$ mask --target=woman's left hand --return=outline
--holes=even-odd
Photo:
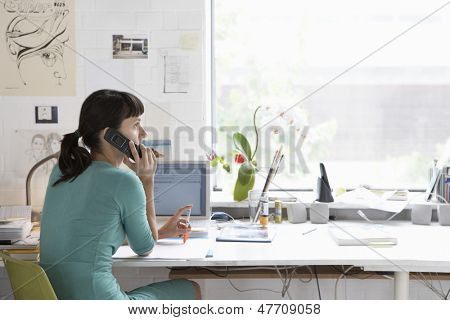
[[[158,238],[160,239],[174,237],[182,237],[185,233],[189,233],[191,229],[190,225],[188,220],[184,218],[181,218],[182,214],[187,210],[192,209],[192,205],[188,205],[181,208],[179,208],[175,214],[158,230]]]

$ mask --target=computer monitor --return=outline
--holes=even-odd
[[[210,186],[209,167],[210,165],[208,161],[163,161],[158,163],[154,181],[154,197],[156,214],[159,218],[172,216],[179,208],[189,204],[193,204],[193,208],[191,214],[192,219],[200,218],[209,219],[211,210],[210,205]]]

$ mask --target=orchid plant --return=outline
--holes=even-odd
[[[255,182],[255,173],[258,171],[257,164],[255,157],[258,147],[259,140],[258,131],[256,124],[256,118],[257,112],[262,108],[259,105],[254,112],[253,117],[253,126],[255,133],[255,148],[253,152],[249,142],[245,135],[239,132],[234,133],[233,140],[235,147],[238,153],[235,158],[235,162],[240,163],[237,180],[236,181],[233,192],[233,199],[236,201],[241,201],[247,199],[248,195],[248,191],[252,190]]]
[[[255,148],[253,150],[246,136],[239,132],[233,133],[233,140],[235,148],[234,162],[239,165],[238,176],[233,191],[233,199],[236,201],[246,200],[248,196],[248,191],[253,189],[255,182],[255,175],[258,170],[258,164],[255,158],[256,153],[258,149],[259,139],[258,129],[256,125],[256,117],[259,110],[261,110],[262,106],[258,106],[253,113],[253,127],[255,134]],[[296,131],[300,131],[297,125],[298,120],[284,112],[278,112],[274,122],[279,126],[283,125],[296,126]],[[214,167],[221,165],[223,169],[229,173],[231,171],[230,165],[225,161],[224,157],[216,155],[214,152],[207,157],[211,162],[211,166]],[[276,125],[273,130],[273,134],[278,134]],[[265,107],[266,112],[271,107]]]

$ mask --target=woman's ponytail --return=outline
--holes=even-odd
[[[79,175],[92,163],[92,159],[91,155],[87,149],[79,145],[79,139],[81,135],[78,129],[75,132],[63,135],[64,137],[61,142],[61,150],[58,164],[62,174],[60,178],[52,185],[54,186],[61,182],[66,181],[72,179],[72,181]]]

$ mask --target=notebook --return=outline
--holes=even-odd
[[[397,239],[384,230],[382,226],[378,225],[362,225],[360,226],[345,226],[341,227],[333,226],[329,226],[328,229],[330,235],[338,245],[343,246],[391,246],[397,244]]]

